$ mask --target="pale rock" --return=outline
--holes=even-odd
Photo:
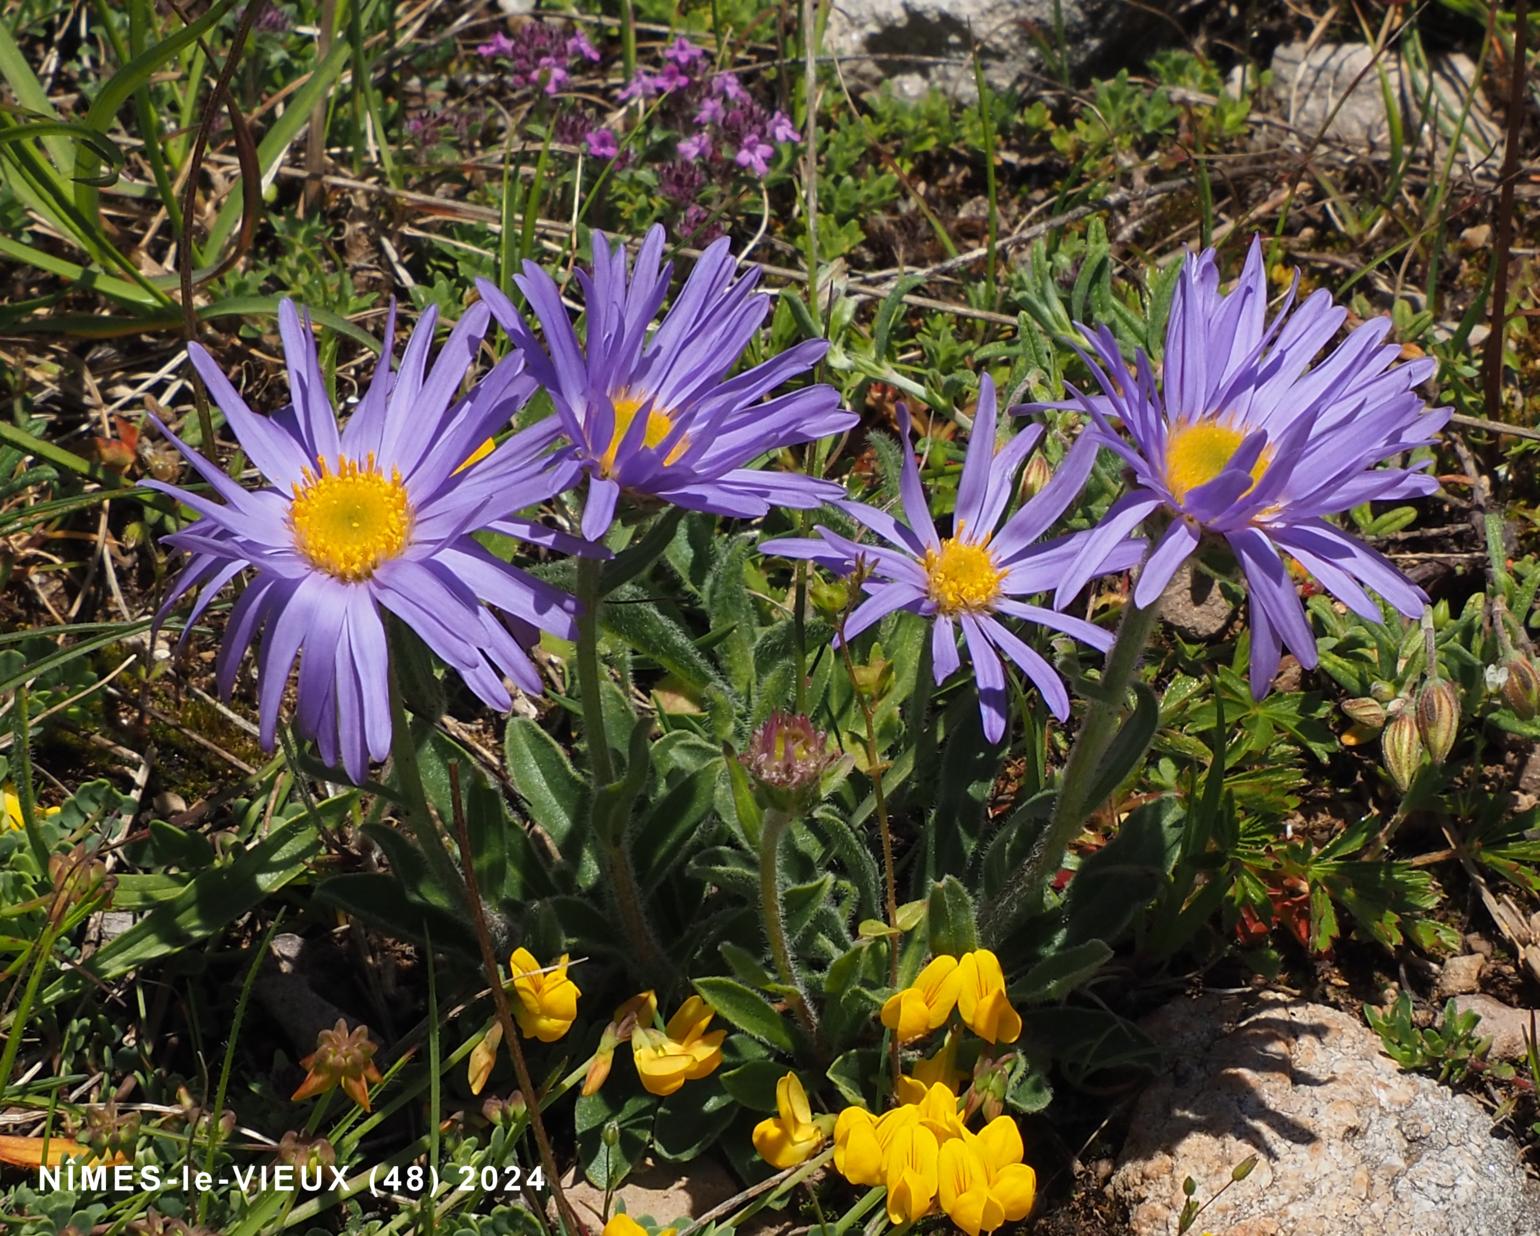
[[[1317,135],[1383,156],[1392,153],[1391,126],[1381,79],[1383,70],[1400,122],[1406,148],[1445,153],[1459,126],[1462,109],[1476,79],[1476,65],[1464,53],[1438,54],[1423,69],[1388,51],[1377,57],[1367,44],[1293,42],[1279,46],[1272,57],[1273,89],[1285,116],[1303,141],[1314,141]],[[1477,87],[1460,135],[1459,160],[1470,167],[1492,157],[1502,134],[1483,95]]]
[[[1155,27],[1150,14],[1175,8],[1173,0],[1155,0],[1139,6],[1123,0],[833,0],[823,44],[824,53],[838,58],[846,76],[869,85],[887,84],[901,98],[916,99],[932,85],[966,100],[977,97],[972,51],[977,43],[988,83],[995,89],[1022,87],[1060,67],[1074,74],[1125,49],[1134,49],[1141,59],[1153,49],[1145,35]]]
[[[1219,635],[1228,625],[1235,611],[1235,605],[1227,598],[1215,576],[1202,571],[1195,571],[1190,560],[1176,571],[1162,596],[1161,618],[1186,639],[1204,642]]]
[[[1185,1177],[1194,1178],[1199,1202],[1214,1199],[1195,1230],[1222,1236],[1427,1236],[1531,1236],[1540,1231],[1540,1187],[1530,1180],[1513,1145],[1491,1135],[1491,1118],[1473,1101],[1424,1076],[1402,1072],[1382,1051],[1379,1038],[1354,1016],[1273,993],[1254,1000],[1214,995],[1174,1002],[1152,1016],[1144,1027],[1167,1052],[1169,1069],[1140,1095],[1111,1191],[1129,1205],[1133,1236],[1168,1236],[1177,1229]],[[1221,1193],[1235,1168],[1252,1154],[1259,1157],[1253,1172]]]
[[[1470,994],[1478,991],[1480,978],[1485,965],[1485,958],[1476,952],[1449,958],[1443,963],[1434,987],[1434,993],[1439,999]]]
[[[1461,1012],[1475,1012],[1481,1019],[1475,1030],[1477,1037],[1492,1039],[1489,1058],[1496,1060],[1516,1061],[1523,1060],[1527,1053],[1526,1037],[1531,1029],[1531,1010],[1514,1008],[1493,997],[1480,993],[1456,996],[1456,1008]]]

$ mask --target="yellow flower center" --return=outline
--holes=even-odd
[[[1005,572],[997,567],[987,546],[950,538],[943,541],[940,550],[928,550],[923,563],[928,576],[929,594],[944,615],[987,610],[997,598]]]
[[[619,449],[632,423],[646,400],[623,394],[613,399],[614,425],[610,441],[601,460],[602,473],[607,476],[613,471]],[[673,418],[663,410],[653,408],[648,411],[643,443],[645,447],[655,449],[668,437],[674,426]],[[665,464],[672,464],[678,460],[688,447],[688,437],[682,436],[665,459]]]
[[[1180,423],[1170,434],[1167,443],[1165,469],[1166,482],[1174,497],[1180,502],[1188,492],[1213,480],[1223,472],[1247,436],[1241,429],[1214,419]],[[1254,482],[1247,492],[1260,480],[1271,460],[1272,450],[1264,449],[1250,470]]]
[[[324,458],[318,458],[318,472],[305,468],[303,485],[295,484],[289,518],[297,549],[316,567],[341,580],[356,582],[369,578],[381,563],[398,555],[406,547],[414,516],[398,470],[387,479],[376,467],[372,452],[362,464],[339,456],[336,472],[329,472]]]

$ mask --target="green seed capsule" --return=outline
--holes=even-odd
[[[1507,676],[1502,688],[1503,695],[1510,709],[1521,719],[1530,720],[1540,713],[1540,674],[1531,660],[1522,654],[1515,654],[1504,666]]]
[[[1386,723],[1387,713],[1382,703],[1371,697],[1356,697],[1344,701],[1341,705],[1342,710],[1354,723],[1374,729],[1380,729]]]
[[[1398,789],[1404,793],[1409,787],[1422,762],[1424,749],[1413,709],[1403,709],[1388,722],[1381,735],[1382,757],[1385,768]]]
[[[1422,740],[1435,764],[1442,764],[1452,748],[1458,732],[1460,717],[1460,707],[1458,691],[1452,683],[1444,679],[1428,680],[1418,695],[1416,709],[1417,726]]]

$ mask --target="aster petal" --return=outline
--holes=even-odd
[[[809,560],[826,569],[841,575],[849,574],[854,568],[854,560],[820,536],[808,538],[776,538],[760,543],[757,551],[763,555],[776,556],[797,560]]]
[[[359,683],[363,734],[366,749],[371,760],[382,761],[390,754],[392,729],[388,690],[389,655],[384,625],[373,597],[366,589],[349,596],[347,616],[351,655],[349,664]]]
[[[1310,628],[1297,592],[1275,547],[1263,532],[1253,527],[1227,533],[1226,538],[1241,564],[1252,595],[1253,607],[1265,610],[1269,621],[1284,643],[1306,669],[1313,668],[1318,661],[1314,634]]]
[[[340,438],[336,420],[319,366],[313,330],[307,313],[302,318],[294,302],[286,298],[280,302],[278,318],[287,367],[293,414],[308,458],[335,458],[340,451]]]
[[[258,628],[276,613],[281,613],[300,581],[260,575],[241,592],[233,606],[226,625],[225,636],[216,660],[216,684],[221,696],[229,700],[240,663]]]
[[[1082,618],[1054,609],[1028,604],[1003,597],[995,602],[995,610],[1038,625],[1062,632],[1099,651],[1105,652],[1111,647],[1115,637],[1113,633]]]
[[[280,619],[267,623],[260,656],[259,713],[259,737],[263,749],[270,752],[274,749],[278,714],[290,673],[306,633],[318,617],[318,612],[330,598],[322,576],[312,575],[300,580],[283,605]]]
[[[1335,565],[1371,588],[1407,617],[1419,617],[1428,603],[1427,593],[1408,580],[1381,554],[1320,519],[1311,519],[1273,534],[1278,543],[1294,551],[1296,548]]]
[[[992,544],[998,562],[1009,564],[1018,552],[1035,541],[1060,518],[1083,489],[1096,460],[1098,441],[1090,435],[1082,433],[1064,457],[1046,485],[1006,521]]]
[[[619,485],[612,480],[598,477],[590,477],[587,497],[581,523],[581,533],[585,539],[597,542],[607,533],[612,522],[620,491]]]
[[[991,467],[994,463],[997,419],[997,401],[993,382],[987,373],[981,376],[975,417],[957,490],[953,529],[953,537],[961,537],[972,531],[976,540],[978,533],[978,519],[987,491]]]
[[[1046,660],[1005,626],[994,619],[981,616],[979,623],[992,643],[1015,662],[1038,689],[1053,715],[1062,722],[1068,718],[1070,705],[1067,690],[1061,677]]]
[[[899,486],[901,502],[907,523],[927,548],[937,548],[940,544],[920,479],[917,460],[909,440],[911,423],[907,408],[903,405],[898,405],[898,423],[903,455]]]
[[[975,680],[979,695],[983,732],[987,741],[997,743],[1003,738],[1007,717],[1006,682],[1003,667],[988,634],[980,621],[970,614],[961,614],[959,619],[974,669]],[[993,623],[996,630],[1004,630]]]
[[[957,645],[957,633],[951,618],[938,612],[933,621],[931,639],[933,678],[937,686],[946,681],[960,666],[960,657]]]
[[[468,536],[453,546],[445,547],[434,557],[467,585],[477,598],[561,638],[571,640],[577,637],[575,618],[578,606],[574,597],[535,577],[498,559]]]
[[[907,582],[892,582],[870,588],[867,597],[850,613],[843,627],[843,636],[847,642],[855,639],[868,628],[889,614],[901,609],[917,610],[924,601],[924,594]]]
[[[393,357],[398,304],[393,296],[389,304],[378,363],[364,394],[343,428],[340,439],[342,452],[351,458],[362,459],[372,452],[378,454],[384,427],[390,391],[394,383]]]
[[[1063,609],[1092,577],[1105,572],[1107,562],[1115,550],[1124,544],[1129,533],[1162,504],[1159,496],[1147,490],[1135,490],[1117,500],[1108,510],[1099,524],[1088,532],[1076,558],[1069,566],[1055,594],[1055,608]]]
[[[230,425],[249,458],[266,477],[284,490],[302,482],[304,469],[314,461],[307,457],[302,446],[278,424],[253,412],[237,392],[205,348],[194,342],[187,345],[188,357]]]
[[[891,544],[917,557],[923,557],[927,549],[918,536],[906,525],[887,512],[866,503],[850,499],[842,499],[833,503],[837,508]]]
[[[1158,601],[1175,574],[1197,548],[1200,537],[1197,529],[1186,519],[1177,519],[1172,521],[1146,560],[1135,586],[1134,603],[1139,609],[1148,609]]]

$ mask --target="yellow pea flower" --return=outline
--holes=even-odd
[[[517,1000],[513,1010],[523,1036],[548,1043],[557,1041],[567,1033],[576,1018],[579,989],[567,976],[569,956],[565,953],[550,970],[546,972],[528,950],[521,947],[513,952],[510,963]]]
[[[713,1072],[721,1062],[726,1030],[705,1032],[715,1014],[699,995],[692,995],[681,1005],[662,1032],[638,1024],[632,1034],[633,1062],[644,1088],[654,1095],[665,1097],[676,1092],[686,1080],[699,1080]]]
[[[913,1111],[918,1122],[928,1128],[940,1144],[963,1136],[965,1130],[963,1121],[958,1111],[958,1099],[954,1092],[944,1083],[935,1083],[929,1087],[921,1100],[907,1109]]]
[[[611,1021],[602,1032],[600,1043],[588,1065],[581,1093],[585,1097],[597,1093],[609,1076],[616,1047],[622,1042],[629,1042],[637,1025],[650,1028],[655,1021],[657,1008],[655,992],[647,990],[629,999],[618,1007]]]
[[[883,1161],[884,1153],[876,1135],[877,1118],[863,1108],[853,1106],[844,1108],[838,1115],[834,1132],[834,1159],[836,1170],[849,1182],[856,1185],[874,1186],[884,1183]]]
[[[958,959],[947,954],[936,958],[925,967],[910,986],[896,993],[885,1002],[881,1011],[881,1023],[897,1032],[900,1042],[907,1043],[919,1038],[941,1026],[947,1019],[958,1000],[960,976]]]
[[[15,794],[12,786],[8,783],[0,788],[0,796],[3,800],[4,816],[5,822],[11,829],[20,830],[26,827],[19,797]],[[60,813],[61,807],[55,806],[47,808],[37,807],[37,813],[39,817],[51,816]]]
[[[960,1094],[967,1079],[967,1074],[957,1067],[955,1061],[958,1041],[955,1035],[949,1035],[943,1047],[929,1057],[916,1062],[910,1076],[901,1076],[897,1083],[897,1097],[902,1104],[916,1104],[922,1102],[931,1086],[941,1083],[955,1094]]]
[[[961,1018],[975,1034],[992,1044],[1015,1042],[1022,1028],[1021,1018],[1011,1005],[1005,993],[1003,971],[995,954],[984,948],[965,954],[958,967],[959,985],[956,999]]]
[[[936,1136],[924,1123],[910,1120],[900,1125],[895,1132],[886,1156],[885,1179],[887,1190],[887,1211],[890,1221],[895,1225],[915,1222],[930,1212],[937,1193],[940,1149]],[[913,1108],[900,1108],[896,1111],[913,1111]]]
[[[1005,1223],[1022,1220],[1031,1210],[1035,1200],[1036,1177],[1033,1168],[1022,1163],[1023,1146],[1015,1120],[1000,1115],[976,1135],[968,1133],[939,1147],[938,1190],[940,1205],[951,1220],[970,1236],[994,1231]]]
[[[601,1236],[650,1236],[647,1229],[623,1212],[617,1210],[604,1225]],[[677,1229],[672,1226],[659,1232],[657,1236],[673,1236]]]
[[[782,1170],[804,1162],[818,1150],[825,1138],[825,1130],[815,1123],[804,1088],[794,1073],[786,1073],[777,1084],[777,1116],[761,1120],[752,1131],[752,1141],[759,1154],[775,1168]]]

